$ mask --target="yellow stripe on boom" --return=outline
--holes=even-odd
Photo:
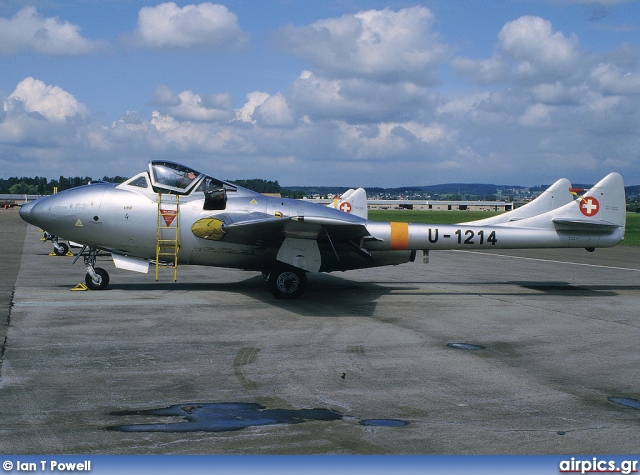
[[[390,222],[391,230],[390,249],[393,250],[404,250],[408,249],[409,243],[409,235],[408,231],[409,225],[408,223],[400,222]]]

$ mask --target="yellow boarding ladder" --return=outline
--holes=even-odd
[[[158,281],[159,277],[159,269],[161,266],[166,267],[173,267],[174,273],[174,283],[177,279],[177,275],[179,244],[179,195],[165,194],[158,193],[158,200],[157,234],[156,253],[156,260],[155,258],[156,269],[155,280]],[[163,196],[165,196],[165,202],[163,202]]]

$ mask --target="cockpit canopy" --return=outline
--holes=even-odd
[[[235,192],[238,189],[233,184],[221,181],[201,173],[189,167],[174,162],[157,160],[149,162],[149,177],[154,191],[158,193],[167,193],[181,195],[188,195],[194,193],[200,192],[204,193],[205,202],[203,208],[207,210],[222,210],[226,208],[227,195],[227,191]],[[136,183],[132,180],[131,185],[136,186]]]
[[[149,173],[152,185],[155,189],[175,194],[184,195],[189,194],[199,183],[203,179],[204,175],[194,169],[169,161],[151,161],[149,164]]]

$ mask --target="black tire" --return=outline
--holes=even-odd
[[[69,246],[65,243],[58,243],[59,249],[54,246],[54,253],[58,256],[65,256],[69,251]]]
[[[89,289],[94,290],[103,290],[108,286],[109,282],[109,274],[105,269],[101,268],[94,268],[95,272],[99,275],[101,279],[100,283],[95,283],[89,273],[85,274],[85,283]]]
[[[301,296],[306,287],[307,280],[306,273],[299,269],[292,267],[282,267],[274,269],[270,274],[269,279],[269,284],[270,290],[273,296],[279,299],[295,299]]]

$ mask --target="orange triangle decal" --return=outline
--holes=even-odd
[[[165,210],[161,209],[160,212],[167,227],[171,226],[172,222],[173,222],[177,215],[177,211],[175,210]]]

